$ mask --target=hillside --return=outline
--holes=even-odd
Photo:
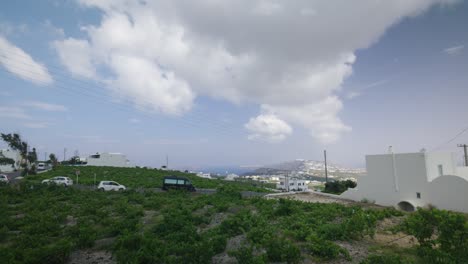
[[[289,161],[281,163],[269,165],[244,174],[245,175],[277,175],[291,173],[297,173],[303,175],[307,175],[319,177],[325,177],[325,165],[323,161],[305,160],[299,160]],[[352,177],[357,178],[365,173],[365,169],[360,169],[348,168],[341,166],[333,164],[328,164],[327,166],[329,175],[333,177],[339,178],[343,178]]]
[[[75,168],[63,167],[55,171],[38,176],[31,176],[20,184],[0,186],[0,263],[196,263],[430,263],[432,257],[449,261],[444,263],[466,263],[468,246],[464,238],[468,233],[468,225],[465,215],[432,209],[406,214],[392,209],[352,203],[312,203],[286,199],[243,198],[239,192],[256,188],[247,184],[212,181],[185,174],[179,174],[191,178],[198,187],[216,186],[217,192],[209,195],[174,191],[166,192],[151,191],[162,177],[173,172],[138,169],[91,167],[80,168],[82,182],[88,185],[93,183],[94,173],[101,179],[112,179],[131,186],[133,190],[122,192],[101,192],[87,188],[69,188],[37,184],[40,179],[62,174],[72,175]],[[425,255],[428,249],[415,243],[392,243],[394,239],[408,238],[428,241],[432,255]],[[149,187],[141,191],[135,191],[137,186]],[[428,237],[417,237],[421,233]]]
[[[188,178],[196,188],[211,189],[215,189],[224,186],[229,186],[238,190],[243,190],[265,192],[265,190],[248,183],[234,182],[230,182],[217,179],[207,179],[198,177],[193,174],[176,171],[168,171],[155,169],[137,168],[93,167],[95,166],[81,166],[77,167],[69,166],[61,166],[53,170],[40,174],[26,177],[26,180],[32,183],[39,183],[43,180],[57,176],[66,176],[72,178],[75,184],[78,183],[81,185],[92,186],[104,180],[110,180],[115,181],[128,187],[133,189],[150,188],[161,188],[164,176],[180,176]],[[76,176],[76,171],[79,171],[79,177]]]

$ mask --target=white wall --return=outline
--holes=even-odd
[[[435,152],[426,153],[426,165],[428,181],[432,181],[441,175],[439,175],[438,165],[442,165],[443,171],[443,175],[456,175],[456,168],[455,157],[453,153]]]
[[[100,157],[98,158],[92,158],[92,156],[88,157],[87,160],[87,166],[102,166],[121,167],[135,167],[131,165],[130,165],[125,156],[125,155],[117,153],[99,153]]]
[[[388,206],[396,206],[401,202],[409,202],[415,207],[423,207],[431,204],[439,208],[465,212],[468,212],[468,182],[464,177],[454,176],[448,176],[447,174],[455,175],[458,171],[468,172],[468,168],[460,170],[455,166],[454,157],[451,153],[406,153],[402,154],[396,154],[374,155],[366,156],[367,175],[359,178],[358,183],[356,188],[348,190],[341,195],[341,197],[358,201],[365,199],[373,201],[377,204]],[[439,177],[439,172],[438,165],[443,165],[443,176]],[[418,192],[421,198],[416,197]]]

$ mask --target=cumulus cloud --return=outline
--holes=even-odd
[[[83,27],[86,37],[79,39],[64,38],[54,44],[64,65],[73,73],[85,78],[96,76],[96,68],[112,73],[104,79],[109,89],[117,96],[134,102],[138,108],[154,110],[168,114],[183,114],[191,109],[196,96],[208,96],[239,104],[248,103],[262,105],[277,114],[266,115],[271,119],[298,125],[308,128],[312,136],[323,143],[330,143],[339,139],[340,135],[350,129],[338,116],[342,106],[340,99],[335,96],[345,79],[351,75],[356,50],[368,48],[390,27],[406,17],[419,15],[434,4],[447,4],[455,1],[448,0],[342,1],[338,9],[334,1],[278,1],[274,0],[178,1],[163,0],[141,1],[78,0],[81,5],[102,11],[101,23]],[[265,114],[261,112],[259,116],[250,120],[246,126],[250,127],[264,119]],[[74,59],[73,51],[84,55]]]
[[[0,36],[0,65],[4,65],[2,66],[11,73],[23,79],[34,83],[40,85],[48,85],[52,83],[53,79],[44,65],[36,61],[28,54],[8,41],[5,37]]]
[[[464,48],[464,45],[457,45],[459,46],[455,46],[444,49],[443,52],[449,55],[457,55],[461,53]]]
[[[92,58],[91,51],[88,41],[73,39],[75,38],[69,38],[62,41],[54,41],[52,44],[55,48],[61,60],[73,75],[88,78],[92,78],[96,77],[96,71],[91,59]]]
[[[271,142],[279,142],[283,140],[292,133],[292,129],[289,124],[284,121],[280,119],[274,114],[262,114],[254,118],[251,118],[247,124],[245,124],[245,128],[251,133],[248,137],[249,140],[259,140]]]

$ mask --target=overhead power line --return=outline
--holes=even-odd
[[[97,87],[101,87],[93,83],[75,79],[56,72],[57,71],[51,71],[55,78],[55,83],[54,85],[60,88],[65,92],[74,95],[74,91],[90,98],[98,99],[100,103],[104,102],[116,106],[124,106],[128,107],[132,110],[135,110],[134,106],[145,108],[148,106],[135,102],[131,105],[121,102],[117,103],[112,101],[108,101],[109,95],[95,89],[91,90],[78,85],[72,85],[68,82],[60,81],[64,79],[70,81],[80,82]],[[200,127],[200,125],[205,125],[205,123],[211,125],[217,131],[221,131],[225,134],[233,135],[231,129],[219,123],[213,122],[212,118],[207,117],[195,112],[196,115],[192,115],[174,119],[180,123],[186,123],[192,126]],[[39,73],[35,72],[32,72],[27,68],[22,67],[18,65],[12,67],[33,75]],[[154,105],[154,102],[150,102],[149,100],[142,99],[143,102],[149,104]],[[32,65],[20,60],[20,63],[26,66],[30,66]],[[153,118],[155,117],[142,112],[138,113]],[[9,78],[11,73],[9,71],[2,69],[5,73],[7,71]],[[15,76],[11,76],[17,79],[22,79]],[[125,111],[130,109],[119,109]],[[69,91],[73,89],[73,92]]]
[[[439,145],[435,148],[434,147],[433,151],[437,150],[446,145],[453,142],[454,141],[458,138],[463,134],[468,131],[468,127],[467,127],[463,129],[452,138],[444,143],[443,143]]]

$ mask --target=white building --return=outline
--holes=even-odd
[[[451,153],[439,153],[435,152],[429,153],[421,152],[419,153],[413,153],[373,155],[366,156],[367,175],[363,176],[358,179],[357,187],[353,189],[349,189],[340,196],[342,197],[358,201],[366,200],[375,202],[377,204],[387,206],[394,206],[403,210],[412,211],[417,207],[425,207],[429,205],[442,209],[457,211],[468,213],[468,167],[457,167],[455,155]]]
[[[238,179],[239,175],[231,173],[232,174],[228,174],[225,179],[225,180],[230,181],[234,181],[237,177]]]
[[[127,160],[126,156],[120,153],[97,153],[93,155],[91,155],[86,159],[87,163],[87,166],[101,166],[120,167],[133,167],[135,166],[130,164],[129,160]]]
[[[278,190],[289,191],[306,191],[308,190],[308,186],[305,180],[296,178],[294,177],[280,177],[280,181],[281,182],[277,183],[276,187]]]
[[[212,178],[210,173],[206,173],[200,172],[196,174],[198,177],[209,179],[213,179]]]
[[[13,159],[15,163],[13,165],[7,164],[9,165],[0,165],[0,172],[11,172],[17,169],[19,169],[21,158],[21,157],[18,151],[7,149],[1,149],[0,152],[0,157],[8,158]]]

